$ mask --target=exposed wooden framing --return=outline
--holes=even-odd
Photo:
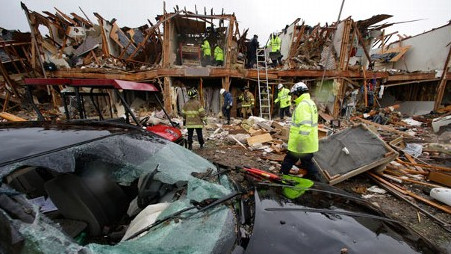
[[[366,48],[365,43],[363,39],[361,33],[360,35],[360,31],[359,31],[356,23],[354,23],[354,28],[357,34],[360,45],[361,44],[366,57],[367,57],[368,62],[372,61],[371,60],[371,58],[369,54],[367,49]]]
[[[362,66],[362,70],[364,79],[363,79],[364,95],[364,104],[366,108],[368,105],[368,99],[367,92],[368,94],[367,87],[367,81],[365,68],[366,67]]]
[[[301,28],[299,32],[297,33],[295,42],[294,46],[293,44],[291,45],[288,60],[289,58],[289,66],[292,67],[293,67],[293,63],[291,59],[293,58],[298,51],[298,48],[300,44],[305,31],[305,28],[304,21],[301,26]],[[295,33],[296,29],[296,27],[294,30]],[[293,36],[294,38],[294,35]]]
[[[77,26],[78,26],[78,23],[75,21],[70,17],[55,7],[54,8],[61,16],[72,24],[72,25]]]
[[[25,4],[21,3],[21,6],[25,13],[30,29],[32,41],[32,44],[35,48],[33,52],[33,61],[38,60],[41,67],[41,71],[45,79],[47,77],[46,72],[45,72],[41,57],[40,47],[38,45],[38,40],[37,36],[38,32],[37,28],[35,24],[34,16],[30,15],[29,11]]]
[[[17,98],[21,98],[21,97],[15,86],[15,82],[11,79],[10,78],[6,69],[1,61],[0,62],[0,71],[5,81],[10,87],[12,91],[16,97]]]
[[[356,32],[354,28],[353,31],[352,36],[350,41],[351,43],[349,49],[347,53],[347,61],[345,67],[346,65],[346,70],[348,69],[349,63],[351,56],[350,56],[351,51],[353,48],[354,43],[354,39],[356,35]]]
[[[109,46],[107,35],[105,34],[105,30],[103,25],[104,19],[98,13],[94,13],[94,15],[98,18],[98,22],[101,29],[102,39],[102,50],[104,54],[104,55],[108,56],[110,55],[109,48],[108,44]]]
[[[227,49],[224,53],[225,59],[225,68],[230,69],[231,67],[231,59],[232,53],[230,49],[231,43],[232,45],[233,34],[233,30],[235,22],[235,18],[234,16],[230,16],[228,29],[227,34],[227,43],[226,41]]]
[[[80,23],[84,26],[92,27],[94,25],[88,20],[87,20],[80,16],[75,13],[70,13],[75,19],[79,20]]]
[[[6,89],[5,88],[6,94],[6,98],[5,98],[2,111],[4,112],[8,109],[7,108],[9,102],[10,96],[10,92]]]
[[[164,93],[163,94],[164,106],[168,114],[172,114],[173,113],[172,102],[172,95],[171,91],[172,83],[172,79],[169,77],[165,77],[164,80],[164,85],[163,83],[164,90],[160,92]]]
[[[447,76],[448,68],[450,60],[451,54],[451,46],[449,46],[449,49],[447,57],[445,61],[445,62],[442,75],[440,81],[436,91],[437,91],[437,96],[435,100],[434,106],[434,110],[436,110],[440,107],[444,94],[447,82]]]

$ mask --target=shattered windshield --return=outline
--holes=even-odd
[[[63,149],[37,155],[21,161],[2,166],[0,170],[2,178],[16,169],[27,167],[43,167],[57,173],[84,174],[91,171],[108,172],[109,176],[120,186],[131,186],[148,174],[155,173],[153,179],[166,184],[182,187],[184,189],[182,197],[174,201],[165,201],[164,210],[158,215],[157,219],[163,219],[173,213],[192,206],[193,200],[198,202],[210,198],[220,198],[231,193],[230,184],[226,182],[220,183],[203,180],[192,176],[193,172],[217,171],[215,165],[179,145],[151,136],[135,134],[111,135],[102,137],[93,141],[69,146]],[[235,240],[235,219],[231,210],[226,206],[217,206],[207,211],[196,214],[188,219],[172,220],[152,228],[135,238],[110,245],[96,242],[81,246],[64,234],[60,232],[57,225],[38,212],[35,221],[32,225],[16,220],[13,221],[26,240],[25,249],[30,251],[35,248],[46,249],[45,253],[63,253],[69,249],[73,251],[82,249],[91,253],[221,253],[225,247],[230,249]],[[193,209],[185,215],[195,213],[197,209]],[[2,185],[2,191],[6,192],[6,187]],[[228,181],[221,177],[221,181]]]

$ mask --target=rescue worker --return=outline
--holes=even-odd
[[[290,94],[294,97],[295,107],[293,113],[288,142],[288,152],[283,161],[280,170],[282,174],[289,174],[292,166],[300,159],[302,168],[306,169],[307,173],[305,177],[316,181],[320,181],[321,177],[317,169],[312,160],[314,152],[318,151],[319,144],[318,137],[318,114],[316,104],[310,99],[310,95],[308,92],[308,87],[302,82],[297,82],[291,89]]]
[[[214,50],[214,54],[215,64],[217,66],[221,66],[223,65],[224,57],[224,53],[220,46],[219,47],[220,42],[218,42],[218,46],[217,44]]]
[[[272,35],[271,33],[270,41],[269,39],[267,46],[268,47],[270,48],[270,52],[269,55],[271,59],[272,63],[273,68],[277,67],[278,64],[282,64],[281,60],[282,56],[280,52],[281,48],[281,40],[277,33],[275,31]]]
[[[254,68],[254,66],[256,63],[256,58],[257,56],[256,51],[259,47],[258,36],[256,35],[254,35],[252,40],[249,42],[248,47],[247,57],[248,57],[247,67],[250,68]]]
[[[279,108],[279,116],[281,120],[283,119],[286,114],[289,117],[291,117],[290,108],[291,102],[291,98],[290,94],[289,96],[290,90],[284,87],[283,84],[280,83],[278,86],[278,95],[274,103],[280,103]]]
[[[188,149],[192,150],[193,135],[195,129],[197,134],[199,145],[200,143],[200,148],[203,148],[204,142],[202,130],[203,127],[206,123],[206,116],[205,111],[203,107],[197,98],[198,92],[196,88],[191,88],[188,92],[189,100],[185,104],[182,110],[182,114],[186,123],[186,127],[188,131]]]
[[[209,65],[211,60],[211,49],[209,41],[208,41],[206,37],[203,41],[203,44],[201,45],[202,53],[201,65],[204,66]]]
[[[223,114],[227,121],[228,126],[230,123],[230,113],[233,103],[233,101],[231,93],[224,90],[226,89],[222,88],[220,91],[220,94],[224,96],[224,103],[222,109]]]
[[[248,118],[248,114],[251,115],[252,115],[252,109],[253,111],[255,101],[254,96],[249,90],[249,87],[247,86],[245,87],[244,88],[244,92],[240,95],[239,99],[241,102],[241,111],[242,117],[246,119]]]

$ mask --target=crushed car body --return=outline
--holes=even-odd
[[[280,253],[285,252],[332,253],[347,249],[351,253],[439,253],[437,249],[418,235],[380,213],[377,209],[359,198],[330,186],[316,183],[295,199],[285,197],[282,190],[286,185],[265,180],[254,181],[241,171],[214,164],[178,145],[140,128],[124,124],[84,121],[80,123],[25,122],[0,125],[0,139],[5,148],[0,157],[0,176],[2,180],[0,209],[1,231],[0,250],[5,253]]]

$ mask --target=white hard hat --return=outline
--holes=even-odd
[[[225,91],[225,89],[223,88],[220,89],[220,94],[222,95]]]
[[[278,86],[278,89],[280,89],[284,86],[283,85],[281,82]]]
[[[302,82],[299,82],[297,83],[292,87],[290,92],[293,93],[300,92],[298,93],[303,93],[308,91],[308,88],[306,84]]]

